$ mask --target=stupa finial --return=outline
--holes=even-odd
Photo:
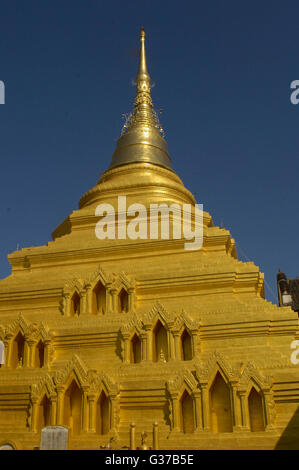
[[[140,34],[140,49],[139,62],[138,73],[136,79],[136,96],[134,106],[134,110],[131,121],[131,124],[136,124],[140,123],[146,125],[157,127],[158,122],[157,117],[154,111],[153,106],[151,95],[151,82],[150,77],[147,70],[146,55],[145,46],[145,31],[142,26]]]
[[[148,74],[146,60],[145,43],[145,39],[146,37],[144,28],[142,26],[140,34],[140,44],[141,42],[139,61],[139,66],[137,78],[138,81],[138,78],[148,77],[149,80],[150,78]]]
[[[151,95],[151,80],[147,69],[145,45],[145,33],[144,28],[141,28],[140,35],[140,50],[138,71],[136,79],[136,94],[133,112],[126,116],[126,121],[124,125],[114,153],[112,157],[110,168],[129,163],[144,162],[148,162],[172,169],[167,144],[163,137],[164,133],[156,113],[153,106]]]

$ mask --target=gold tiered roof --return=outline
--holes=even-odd
[[[118,140],[116,148],[112,158],[110,168],[130,163],[141,162],[149,162],[172,170],[171,161],[168,152],[168,146],[163,136],[163,132],[156,113],[153,106],[151,95],[151,81],[147,69],[145,47],[145,33],[143,27],[140,34],[140,40],[141,44],[140,51],[139,67],[136,79],[136,95],[133,112],[128,117],[123,129],[122,134]]]

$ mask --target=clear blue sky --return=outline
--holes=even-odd
[[[27,0],[8,0],[0,3],[0,79],[6,84],[6,105],[0,105],[0,193],[0,277],[6,277],[10,271],[7,255],[18,247],[42,245],[50,240],[53,229],[74,209],[83,193],[93,186],[108,165],[123,124],[121,115],[131,110],[135,91],[131,82],[136,77],[140,27],[144,25],[147,35],[147,51],[149,72],[156,85],[152,92],[155,108],[164,110],[161,118],[174,167],[184,183],[211,214],[216,225],[222,225],[230,230],[236,241],[240,259],[244,259],[240,249],[261,268],[275,296],[266,287],[266,298],[276,301],[276,274],[279,266],[290,277],[299,276],[298,247],[299,105],[295,106],[290,103],[290,82],[299,78],[299,1],[173,1]]]

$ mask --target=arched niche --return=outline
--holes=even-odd
[[[127,291],[123,288],[122,288],[119,293],[118,296],[118,312],[120,313],[124,312],[128,312],[129,303]]]
[[[98,282],[95,286],[92,291],[92,314],[102,314],[106,313],[106,289],[100,280]]]
[[[180,428],[181,432],[186,433],[193,433],[195,428],[194,421],[194,407],[193,400],[191,396],[186,389],[184,391],[180,399]]]
[[[42,368],[44,365],[44,361],[45,351],[44,344],[41,339],[36,346],[35,349],[35,359],[34,364],[36,368]]]
[[[24,355],[25,339],[22,333],[20,331],[16,336],[12,342],[11,347],[11,349],[12,347],[10,364],[12,368],[16,368],[24,363]]]
[[[70,316],[79,315],[80,315],[80,297],[76,290],[71,297],[70,306]]]
[[[231,404],[230,389],[222,376],[218,370],[210,389],[210,415],[211,429],[213,433],[232,432],[233,430],[232,415]]]
[[[130,342],[130,362],[133,363],[137,363],[141,362],[141,341],[137,334],[135,333],[132,338]]]
[[[64,397],[64,424],[70,427],[73,435],[77,435],[80,433],[82,426],[82,393],[75,379],[73,379],[66,391]]]
[[[103,435],[108,433],[110,429],[110,408],[109,399],[104,391],[105,390],[102,390],[97,401],[96,408],[96,433],[99,434]]]
[[[167,331],[163,325],[160,320],[158,320],[154,329],[153,330],[153,361],[158,362],[161,360],[167,362],[169,357],[168,348],[168,342]]]
[[[50,425],[50,421],[51,405],[50,401],[47,396],[46,393],[41,400],[38,407],[37,426],[38,433],[39,432],[45,427]]]
[[[186,329],[184,329],[182,333],[180,338],[181,344],[181,359],[184,361],[192,360],[193,355],[192,352],[192,339],[190,335]]]
[[[248,407],[249,415],[250,431],[255,432],[264,431],[265,429],[264,417],[263,404],[263,399],[260,392],[257,391],[255,387],[252,387],[250,392],[248,396]]]

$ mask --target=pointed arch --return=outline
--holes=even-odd
[[[137,363],[141,362],[141,342],[140,337],[136,334],[138,333],[134,333],[130,341],[130,362],[133,363]]]
[[[85,288],[89,285],[93,288],[100,280],[104,287],[110,286],[113,281],[113,275],[106,273],[100,264],[97,269],[88,276],[85,281]]]
[[[189,394],[194,393],[198,387],[198,383],[193,374],[189,369],[183,369],[173,378],[167,382],[167,389],[171,395],[176,395],[181,396],[185,389]]]
[[[47,326],[45,326],[43,322],[40,322],[38,326],[35,327],[35,330],[31,336],[35,341],[39,341],[40,339],[43,343],[46,341],[51,341],[53,334]]]
[[[92,430],[100,434],[107,434],[111,429],[115,428],[117,422],[119,418],[117,413],[116,415],[115,400],[119,393],[119,385],[112,381],[112,379],[103,371],[96,375],[90,387],[89,394],[92,399],[90,402],[90,410],[94,409],[92,403],[95,403],[95,411],[91,413],[92,417],[90,424]]]
[[[11,347],[12,348],[11,353],[10,365],[12,368],[16,368],[23,365],[24,361],[25,339],[23,334],[22,334],[20,330],[16,335],[12,342]]]
[[[232,412],[231,401],[231,393],[230,388],[228,384],[218,369],[209,391],[210,407],[210,417],[211,429],[213,433],[232,432],[233,430]]]
[[[264,431],[265,429],[264,414],[264,410],[262,393],[255,388],[257,387],[252,386],[250,391],[248,395],[248,407],[249,417],[250,431],[255,432]]]
[[[113,282],[111,287],[117,291],[118,293],[123,288],[127,291],[131,289],[133,289],[134,291],[135,285],[135,280],[127,275],[126,273],[122,272],[121,272]]]
[[[52,377],[48,374],[46,374],[46,375],[42,377],[38,383],[34,384],[31,385],[31,398],[38,403],[40,403],[44,396],[45,394],[50,400],[52,396],[53,397],[56,397],[56,393],[55,388]]]
[[[75,290],[70,300],[70,313],[69,311],[70,316],[80,315],[80,306],[81,300],[80,296],[76,290]]]
[[[5,331],[4,336],[9,337],[14,336],[19,332],[21,332],[25,337],[25,334],[29,334],[35,331],[36,329],[36,324],[28,324],[28,323],[23,316],[22,313],[19,313],[18,317],[9,325],[5,328]]]
[[[36,427],[37,431],[40,433],[43,428],[50,425],[51,408],[51,404],[46,392],[40,401],[38,407],[38,413]]]
[[[180,332],[185,328],[189,333],[193,332],[194,333],[198,333],[200,325],[200,323],[199,319],[192,319],[183,309],[182,312],[178,315],[177,315],[173,324],[172,331],[175,332],[179,333]]]
[[[97,400],[96,405],[96,433],[99,434],[103,435],[108,433],[110,429],[110,401],[106,392],[102,389]]]
[[[56,385],[62,386],[66,389],[74,378],[80,387],[90,386],[93,379],[94,374],[94,370],[89,370],[85,364],[80,357],[75,354],[70,361],[68,361],[64,367],[60,370],[56,371],[54,379]]]
[[[268,376],[263,376],[259,371],[256,365],[252,362],[248,362],[244,368],[238,384],[239,389],[243,389],[248,390],[253,384],[258,391],[266,389],[270,389],[272,384],[272,378]]]
[[[193,433],[195,428],[194,417],[194,407],[193,400],[192,396],[188,393],[187,389],[184,389],[184,390],[179,401],[180,407],[180,428],[181,432],[186,433]]]
[[[129,298],[127,290],[123,287],[122,287],[118,295],[118,313],[127,312],[128,312],[129,308]]]
[[[74,378],[69,385],[65,392],[64,397],[64,414],[63,419],[64,425],[69,426],[74,436],[80,434],[82,427],[82,392],[75,378]]]
[[[180,336],[181,355],[181,359],[184,361],[192,360],[193,356],[192,349],[192,340],[191,336],[185,327]]]
[[[72,279],[67,282],[64,286],[62,293],[62,298],[60,304],[60,310],[63,315],[69,316],[73,316],[77,313],[78,315],[77,306],[79,306],[80,310],[84,309],[84,301],[82,306],[81,303],[81,298],[84,298],[84,283],[78,274],[78,277]],[[77,301],[75,306],[73,302],[74,298],[74,295]],[[80,299],[80,305],[78,300],[78,296]]]
[[[215,378],[217,371],[221,374],[226,382],[238,381],[240,377],[240,374],[238,370],[232,368],[229,362],[224,358],[222,354],[217,351],[214,351],[206,362],[202,363],[197,362],[196,366],[195,364],[197,379],[202,383],[207,383],[208,387],[210,387],[212,382]]]
[[[153,342],[152,340],[153,348],[153,361],[155,362],[164,361],[162,362],[167,362],[169,358],[168,343],[168,336],[166,328],[164,326],[160,320],[159,319],[156,323],[155,327],[153,329]]]
[[[102,281],[98,279],[98,281],[95,285],[92,290],[92,314],[96,315],[97,314],[105,314],[106,312],[106,298],[107,294],[106,289]]]
[[[45,354],[45,349],[44,344],[41,339],[35,347],[35,358],[34,356],[35,361],[34,364],[36,368],[41,368],[44,366]]]
[[[161,303],[157,301],[151,310],[143,316],[142,321],[145,326],[150,326],[155,325],[158,319],[160,320],[162,324],[167,324],[169,328],[173,328],[172,327],[174,321],[174,317],[173,313],[167,311]]]
[[[90,386],[90,393],[95,395],[99,394],[102,389],[104,390],[107,396],[115,395],[118,394],[119,390],[119,386],[103,371],[101,373],[96,375]]]

